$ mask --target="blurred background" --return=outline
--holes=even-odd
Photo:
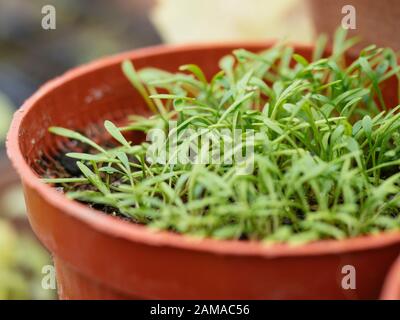
[[[375,1],[371,0],[267,0],[90,0],[0,0],[0,299],[56,299],[56,290],[46,290],[41,287],[43,265],[51,264],[51,259],[45,249],[38,243],[27,222],[22,192],[17,178],[5,156],[4,139],[13,113],[40,85],[70,68],[100,57],[135,48],[165,43],[181,43],[207,41],[262,40],[277,38],[310,43],[317,32],[331,33],[340,23],[343,16],[342,7],[348,2],[357,7],[357,29],[352,33],[361,34],[367,42],[375,41],[385,45],[391,45],[398,49],[399,40],[394,38],[393,28],[398,27],[397,18],[400,8],[398,0]],[[42,8],[46,5],[53,5],[56,11],[56,30],[46,30],[42,28]],[[377,13],[385,23],[380,28]]]

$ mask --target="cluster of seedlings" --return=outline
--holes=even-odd
[[[395,101],[386,106],[381,90],[381,84],[390,78],[400,76],[396,55],[390,48],[366,47],[352,63],[346,63],[345,54],[355,42],[339,30],[334,40],[332,53],[325,58],[325,39],[318,40],[312,59],[296,54],[290,45],[280,44],[258,53],[239,48],[220,60],[220,71],[208,80],[198,65],[183,65],[176,74],[153,68],[135,69],[130,61],[123,61],[122,70],[155,115],[148,117],[130,116],[128,126],[118,127],[108,120],[104,123],[105,128],[118,144],[113,146],[100,145],[79,133],[65,128],[51,127],[50,132],[87,145],[88,152],[66,154],[79,168],[77,174],[66,177],[44,177],[46,182],[61,187],[68,197],[152,228],[168,230],[184,234],[221,239],[259,240],[273,242],[303,243],[320,239],[340,239],[400,228],[400,113]],[[145,135],[155,128],[165,131],[167,146],[170,135],[169,124],[175,120],[177,136],[186,129],[222,131],[240,131],[244,136],[237,148],[245,150],[248,142],[252,144],[251,171],[243,175],[243,160],[230,163],[171,163],[163,164],[148,161],[146,155],[151,145],[148,141],[138,144],[127,141],[125,133],[142,131]],[[256,133],[255,139],[244,139],[249,130]]]

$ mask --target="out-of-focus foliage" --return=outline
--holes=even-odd
[[[26,212],[25,201],[24,201],[22,188],[20,184],[16,184],[8,186],[7,190],[4,190],[2,196],[0,193],[0,217],[2,216],[6,218],[13,219],[26,219]]]
[[[23,204],[22,191],[19,185],[13,184],[4,190],[0,190],[0,283],[0,300],[5,299],[50,299],[55,294],[41,288],[41,270],[44,265],[50,263],[48,255],[37,243],[31,236],[23,232],[18,232],[13,223],[8,220],[14,218],[21,219],[25,210]],[[0,92],[0,144],[4,141],[12,116],[13,109],[12,104],[6,95]]]
[[[12,114],[12,105],[10,101],[5,95],[0,92],[0,142],[4,140],[7,131],[11,120]]]
[[[42,275],[41,271],[44,265],[51,263],[48,255],[36,242],[31,236],[18,233],[9,222],[0,217],[0,300],[9,299],[50,299],[54,298],[54,292],[50,290],[46,290],[41,287],[41,283]]]
[[[46,290],[41,287],[42,277],[42,268],[52,263],[48,253],[43,249],[30,230],[26,219],[22,188],[16,181],[16,177],[9,174],[11,169],[8,165],[2,162],[0,168],[0,201],[0,300],[7,299],[51,299],[55,298],[56,294],[55,290]]]
[[[75,66],[89,61],[93,59],[138,47],[147,46],[160,43],[160,39],[149,19],[147,13],[150,0],[111,1],[107,0],[85,1],[77,0],[37,0],[33,1],[21,0],[0,1],[0,90],[7,95],[16,106],[20,106],[41,84]],[[45,5],[53,5],[56,11],[56,30],[44,30],[40,24],[44,15],[40,12]]]

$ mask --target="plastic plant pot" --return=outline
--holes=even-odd
[[[400,255],[399,257],[390,269],[389,273],[385,280],[384,286],[382,292],[381,299],[388,300],[400,300]]]
[[[241,47],[256,51],[269,47],[271,43],[235,43],[218,45],[164,46],[142,49],[103,59],[75,69],[46,84],[31,97],[15,115],[8,137],[7,145],[8,153],[23,182],[30,222],[33,229],[45,246],[52,252],[56,266],[59,295],[62,299],[136,298],[151,299],[266,299],[371,299],[378,298],[385,275],[400,251],[400,231],[354,238],[340,241],[327,240],[296,246],[282,244],[270,245],[249,241],[224,241],[209,239],[196,239],[166,231],[156,232],[149,229],[100,212],[68,199],[54,188],[40,181],[41,168],[37,161],[45,156],[51,161],[63,144],[61,139],[47,132],[49,126],[62,126],[85,131],[107,119],[118,122],[130,114],[149,114],[145,104],[122,73],[120,65],[125,58],[132,59],[136,67],[152,66],[174,71],[182,64],[197,63],[209,77],[217,70],[219,58],[236,48]],[[342,288],[343,268],[348,265],[355,266],[357,283],[356,290]],[[385,91],[388,99],[396,95],[397,82],[387,81]],[[311,57],[312,47],[296,45],[294,50],[306,57]]]

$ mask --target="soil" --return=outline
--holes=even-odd
[[[98,153],[98,151],[85,144],[78,141],[67,139],[63,139],[61,146],[59,149],[58,153],[51,156],[44,154],[37,160],[38,172],[42,178],[73,178],[82,177],[81,171],[77,165],[77,160],[68,157],[67,154],[73,152],[94,154]],[[111,137],[106,134],[104,128],[98,125],[92,125],[84,132],[79,132],[105,148],[115,148],[118,144],[113,141]],[[106,214],[112,215],[124,220],[135,222],[134,220],[121,214],[116,208],[104,205],[95,204],[79,201],[80,202]],[[97,190],[90,185],[76,184],[71,186],[75,191]],[[54,187],[60,192],[65,193],[65,188],[63,184],[56,184]]]

